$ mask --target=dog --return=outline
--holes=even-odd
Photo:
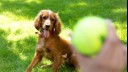
[[[34,25],[37,30],[39,30],[39,36],[36,49],[34,57],[32,61],[28,67],[26,71],[27,72],[31,72],[33,67],[40,63],[42,59],[42,57],[45,57],[53,62],[52,65],[52,72],[58,72],[59,70],[59,68],[62,64],[67,63],[68,63],[75,69],[79,67],[76,57],[76,53],[75,52],[72,48],[72,47],[71,43],[59,36],[59,34],[61,31],[61,22],[59,17],[58,14],[50,10],[41,10],[37,15],[34,22]]]

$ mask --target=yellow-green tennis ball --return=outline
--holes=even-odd
[[[97,55],[100,51],[105,40],[107,35],[107,25],[105,19],[103,19],[99,17],[88,17],[84,18],[78,22],[74,28],[72,42],[76,48],[76,49],[79,53],[84,55],[87,56],[91,56],[89,57],[93,56],[92,57]]]

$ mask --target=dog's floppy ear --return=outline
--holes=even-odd
[[[54,14],[56,15],[56,19],[55,26],[55,33],[58,34],[60,33],[61,29],[61,23],[60,19],[58,15],[58,13]]]
[[[41,17],[42,11],[40,11],[35,18],[34,23],[35,28],[38,30],[40,29],[41,25]]]

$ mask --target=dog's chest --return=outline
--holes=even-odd
[[[42,50],[43,49],[44,51],[44,47],[45,43],[44,38],[40,38],[38,41],[37,45],[37,49],[41,49]]]

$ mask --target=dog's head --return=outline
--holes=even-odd
[[[48,38],[50,36],[50,32],[54,32],[55,34],[59,34],[61,30],[61,24],[58,14],[53,12],[50,10],[41,10],[36,17],[34,23],[35,28],[38,30],[42,31],[44,36],[44,37]]]

